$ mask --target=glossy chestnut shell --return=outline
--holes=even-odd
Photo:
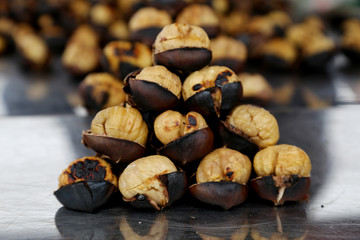
[[[205,48],[187,47],[182,48],[174,49],[164,51],[156,54],[154,54],[154,62],[159,65],[163,65],[171,71],[175,72],[180,71],[184,73],[189,73],[202,68],[209,64],[211,62],[212,56],[211,50]]]
[[[224,66],[228,67],[229,68],[237,74],[241,72],[245,69],[245,61],[241,61],[233,58],[227,57],[229,58],[223,58],[212,61],[211,65]]]
[[[113,163],[129,163],[136,159],[141,157],[145,155],[146,149],[145,147],[137,143],[123,139],[116,138],[107,136],[95,135],[90,131],[84,131],[82,134],[82,141],[85,146],[93,150],[98,153],[108,156]]]
[[[149,28],[140,29],[131,33],[130,35],[130,39],[133,41],[140,42],[150,47],[152,46],[152,45],[155,41],[156,37],[158,34],[162,29],[162,27],[147,27]]]
[[[142,70],[138,69],[139,70],[134,71],[127,76],[124,81],[124,90],[128,96],[128,100],[131,105],[136,107],[142,111],[148,111],[161,112],[174,107],[180,102],[179,98],[170,91],[163,87],[158,84],[144,80],[135,79],[136,75]]]
[[[110,197],[115,191],[118,187],[107,181],[104,180],[100,181],[82,181],[78,182],[68,185],[62,187],[53,193],[59,201],[61,203],[66,207],[70,209],[87,212],[92,212],[107,202]]]
[[[212,150],[214,141],[214,135],[209,127],[207,127],[188,134],[171,142],[164,146],[158,149],[159,153],[168,157],[174,161],[184,166],[188,165],[188,164],[200,159],[210,152]]]
[[[307,57],[304,57],[302,60],[302,64],[304,67],[315,68],[324,68],[333,56],[334,56],[335,52],[336,51],[333,50],[329,51],[325,51],[317,53]]]
[[[255,191],[258,195],[261,198],[272,201],[275,205],[275,206],[284,204],[287,201],[303,201],[308,199],[308,191],[310,187],[310,177],[301,177],[297,175],[286,175],[284,176],[267,176],[259,177],[255,178],[250,181],[251,186]]]

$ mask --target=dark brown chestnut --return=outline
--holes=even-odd
[[[310,179],[311,163],[307,154],[301,149],[295,146],[283,144],[281,145],[277,145],[266,148],[257,153],[254,159],[254,169],[258,177],[255,178],[250,181],[252,187],[258,195],[261,198],[272,201],[276,206],[284,204],[287,201],[302,201],[308,199],[308,191],[310,187]]]
[[[176,23],[165,26],[158,35],[153,46],[154,52],[153,50],[155,64],[163,65],[172,71],[179,71],[183,73],[188,73],[202,68],[210,63],[212,55],[210,48],[210,40],[206,33],[202,28],[196,26],[185,24]]]
[[[118,105],[123,106],[125,102],[126,98],[126,94],[123,90],[123,86],[122,82],[118,80],[109,73],[92,73],[87,75],[85,79],[80,83],[78,88],[81,97],[85,106],[89,112],[96,112],[109,107]]]
[[[233,71],[227,67],[219,66],[210,66],[190,74],[185,80],[183,84],[182,94],[185,106],[190,110],[198,112],[204,116],[220,117],[225,116],[230,112],[232,108],[239,104],[241,100],[243,91],[242,85]]]
[[[198,26],[205,30],[209,38],[213,38],[217,36],[220,32],[220,21],[214,10],[210,6],[203,4],[199,4],[193,3],[184,8],[181,12],[177,15],[176,20],[177,23],[181,23]]]
[[[112,172],[110,164],[98,157],[83,157],[72,162],[62,173],[59,178],[59,189],[54,192],[57,199],[67,208],[80,211],[92,212],[107,202],[110,197],[117,188],[117,177]]]
[[[182,84],[180,78],[175,74],[166,69],[164,66],[156,65],[137,70],[129,74],[124,81],[124,90],[128,95],[128,102],[132,105],[143,111],[161,112],[174,107],[179,103],[181,95]]]
[[[225,210],[227,210],[242,203],[246,200],[248,193],[248,187],[246,184],[250,176],[251,170],[251,162],[247,156],[240,153],[241,152],[226,148],[219,148],[208,154],[201,160],[196,173],[196,183],[191,185],[189,188],[191,195],[197,199],[208,204],[219,206]]]
[[[145,149],[148,133],[148,128],[139,111],[134,108],[128,107],[114,106],[105,109],[97,113],[91,124],[91,129],[83,132],[82,137],[83,144],[87,147],[92,149],[96,152],[107,156],[115,163],[123,162],[124,163],[128,163],[140,157],[144,156],[146,149]]]
[[[169,110],[156,117],[154,124],[154,130],[156,138],[164,145],[156,150],[162,155],[164,155],[176,162],[184,166],[197,160],[199,160],[212,150],[214,140],[214,136],[211,130],[206,123],[205,119],[198,113],[194,112],[189,112],[184,116],[178,112]]]
[[[143,44],[138,42],[122,41],[112,41],[105,46],[103,50],[103,56],[102,63],[104,68],[121,80],[124,80],[127,75],[135,70],[143,68],[152,65],[152,61],[151,50],[147,46]]]
[[[243,71],[246,62],[247,56],[247,48],[242,42],[226,36],[222,35],[211,40],[212,61],[211,65],[225,66],[229,68],[237,74]]]
[[[247,105],[240,105],[234,108],[226,118],[226,120],[221,122],[219,126],[219,134],[223,145],[236,150],[246,155],[252,159],[252,158],[259,150],[276,144],[279,139],[279,129],[278,124],[274,116],[264,108],[249,104]]]
[[[179,171],[169,158],[159,155],[152,155],[138,159],[128,165],[120,176],[119,181],[119,189],[123,196],[124,201],[129,202],[134,206],[140,208],[147,208],[151,207],[156,210],[160,210],[171,205],[175,201],[181,198],[185,194],[187,187],[187,180],[186,175],[183,171]]]
[[[134,41],[141,42],[150,47],[152,46],[157,36],[164,26],[168,25],[172,23],[172,19],[169,13],[164,10],[160,10],[152,7],[147,7],[140,9],[130,18],[129,23],[130,39]]]

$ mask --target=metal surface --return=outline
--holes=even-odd
[[[360,168],[358,138],[360,131],[358,124],[360,120],[360,107],[351,105],[320,110],[299,109],[273,112],[278,120],[281,134],[280,143],[294,144],[304,149],[311,158],[313,167],[311,178],[310,201],[302,203],[291,203],[281,207],[275,207],[252,196],[243,204],[228,211],[208,207],[187,197],[177,203],[172,207],[161,212],[147,211],[140,211],[129,206],[122,202],[119,196],[115,196],[107,206],[94,214],[80,213],[63,208],[53,195],[53,191],[57,189],[57,179],[61,172],[69,163],[77,158],[94,153],[81,145],[81,131],[89,127],[90,119],[69,115],[10,117],[0,118],[1,131],[0,140],[2,156],[1,160],[2,172],[0,176],[0,239],[256,239],[260,236],[273,239],[318,239],[359,239],[360,233]]]

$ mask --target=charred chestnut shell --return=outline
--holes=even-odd
[[[128,163],[132,161],[145,155],[146,149],[145,147],[137,143],[123,139],[116,138],[107,136],[95,135],[90,131],[84,131],[82,134],[82,141],[85,146],[93,150],[98,153],[106,155],[110,158],[112,162],[117,163]]]
[[[308,199],[308,191],[310,187],[310,177],[301,177],[297,175],[287,175],[283,176],[268,176],[258,177],[250,181],[251,186],[259,196],[264,199],[272,201],[276,205],[281,205],[288,201],[303,201]]]
[[[190,163],[200,159],[212,150],[214,141],[214,135],[209,127],[207,127],[188,134],[171,142],[164,146],[158,149],[159,153],[168,157],[174,161],[184,166]]]
[[[259,147],[254,143],[249,140],[242,132],[231,125],[225,121],[220,121],[219,124],[219,133],[222,145],[227,147],[238,151],[246,155],[251,159],[252,159],[259,150]]]
[[[211,50],[204,48],[188,47],[184,47],[186,48],[181,48],[168,50],[155,54],[154,55],[154,60],[156,64],[162,65],[166,66],[169,70],[176,72],[176,71],[180,71],[184,73],[188,73],[203,68],[211,62],[212,56]]]
[[[116,189],[116,186],[107,181],[82,181],[70,185],[64,186],[53,193],[59,201],[61,203],[66,207],[70,209],[88,212],[92,212],[107,202],[110,197]]]
[[[136,107],[143,111],[150,111],[161,112],[174,107],[180,102],[179,98],[167,89],[156,83],[144,80],[136,79],[136,75],[140,73],[142,69],[138,69],[127,76],[124,81],[124,90],[128,96],[128,100],[131,105]]]

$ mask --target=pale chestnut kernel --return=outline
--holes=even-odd
[[[33,62],[37,65],[41,66],[45,65],[48,59],[48,57],[50,53],[48,47],[43,39],[38,35],[34,33],[28,33],[22,34],[16,38],[16,44],[25,58]]]
[[[240,73],[242,74],[238,74],[238,79],[242,82],[243,90],[243,97],[246,98],[253,98],[251,97],[262,99],[266,101],[271,100],[273,96],[273,90],[271,86],[268,82],[262,75],[258,74]]]
[[[185,24],[176,23],[165,26],[162,30],[157,36],[154,45],[154,54],[173,49],[186,48],[188,47],[193,48],[201,48],[210,49],[210,40],[206,32],[201,28],[196,26]]]
[[[274,25],[279,26],[286,27],[291,25],[292,21],[290,17],[286,12],[282,11],[272,11],[266,15],[267,17]]]
[[[279,139],[279,129],[278,124],[274,116],[269,112],[263,108],[252,105],[240,105],[233,109],[231,113],[227,116],[226,121],[231,125],[242,132],[251,142],[255,143],[258,147],[263,148],[270,146],[275,145]]]
[[[98,47],[100,38],[99,36],[91,26],[84,24],[76,28],[76,29],[69,39],[69,43],[72,42],[76,42],[83,47]]]
[[[295,146],[284,144],[280,145],[277,145],[266,148],[257,153],[254,158],[254,170],[258,176],[266,176],[273,175],[277,176],[292,175],[298,175],[302,177],[309,177],[311,169],[311,163],[309,158],[307,154],[301,149]]]
[[[276,56],[284,60],[289,63],[291,63],[295,62],[297,55],[297,51],[293,43],[285,39],[280,38],[276,38],[267,42],[263,48],[263,54],[266,55],[271,55]]]
[[[231,149],[225,148],[219,148],[210,153],[203,158],[199,165],[196,173],[196,177],[197,183],[214,182],[236,182],[242,184],[246,184],[250,176],[252,166],[251,162],[247,156],[242,154],[239,152]]]
[[[61,187],[81,181],[104,180],[109,182],[116,186],[117,186],[118,182],[117,183],[117,178],[112,172],[110,164],[101,158],[92,156],[87,156],[89,157],[84,157],[76,160],[69,164],[68,168],[65,169],[59,177],[59,188]]]
[[[178,15],[176,19],[176,22],[181,23],[204,27],[205,26],[218,26],[220,23],[219,19],[214,10],[210,7],[206,5],[202,4],[192,4],[182,10]]]
[[[90,13],[89,12],[91,22],[97,25],[103,26],[107,26],[111,24],[114,20],[116,16],[116,14],[112,7],[106,4],[102,4],[100,3],[95,5],[91,8]]]
[[[241,61],[245,61],[247,57],[247,51],[246,47],[242,42],[226,36],[222,35],[212,40],[211,41],[212,59],[215,60],[223,58],[231,58],[236,59]]]
[[[147,126],[145,122],[142,118],[141,114],[136,108],[126,107],[114,106],[103,110],[97,113],[93,120],[91,124],[91,130],[92,134],[106,136],[123,139],[137,143],[143,146],[147,145],[146,144],[148,134],[148,130]]]
[[[79,71],[83,73],[87,73],[93,71],[98,67],[100,59],[100,51],[98,47],[90,47],[86,45],[82,45],[82,43],[74,42],[70,42],[66,47],[62,55],[61,59],[63,64],[70,69],[75,69],[73,70]]]
[[[232,70],[227,67],[221,66],[209,66],[211,67],[206,67],[198,71],[191,73],[186,79],[183,84],[182,95],[185,102],[189,98],[197,93],[202,91],[208,88],[214,87],[217,85],[223,85],[225,84],[239,81],[236,75]]]
[[[161,28],[172,23],[172,19],[169,13],[164,10],[160,10],[152,7],[144,7],[139,10],[133,15],[129,21],[129,30],[133,32],[136,31],[152,27],[157,27]]]
[[[190,112],[184,116],[180,113],[172,110],[168,110],[156,117],[154,124],[154,128],[155,134],[159,141],[165,145],[185,135],[207,127],[206,122],[202,115],[196,112]]]
[[[302,50],[304,56],[307,57],[323,52],[331,51],[335,49],[335,45],[334,41],[330,38],[324,35],[320,35],[310,39],[312,40],[306,44],[303,45]]]
[[[143,80],[156,83],[166,89],[167,89],[176,96],[180,99],[181,95],[181,91],[182,85],[180,78],[175,74],[166,69],[165,67],[160,65],[155,65],[157,66],[151,66],[143,68],[140,73],[136,75],[135,79],[142,80]]]
[[[146,195],[150,202],[154,206],[160,206],[164,207],[169,202],[169,198],[167,189],[159,179],[160,175],[168,174],[177,171],[176,167],[171,160],[164,156],[158,155],[151,155],[153,156],[144,157],[136,160],[128,165],[120,176],[118,185],[119,189],[125,200],[129,200],[134,197],[138,194],[142,194]]]

